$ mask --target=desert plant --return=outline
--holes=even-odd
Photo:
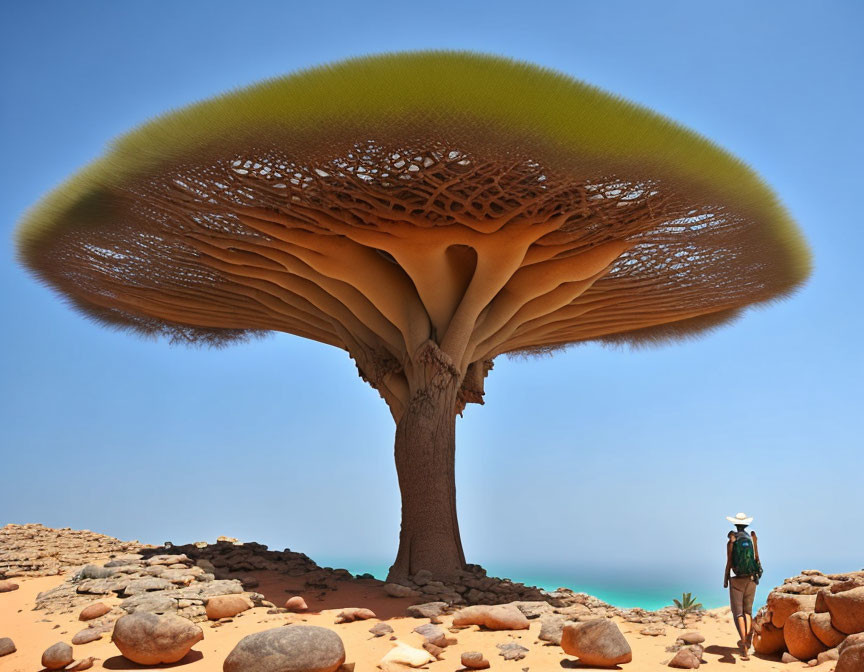
[[[686,617],[691,614],[698,612],[704,609],[703,605],[697,602],[691,593],[682,593],[681,601],[673,598],[674,604],[681,619],[682,626],[684,625]]]

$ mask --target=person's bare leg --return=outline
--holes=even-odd
[[[744,614],[745,627],[745,631],[746,635],[744,640],[746,649],[748,653],[752,642],[753,628],[752,615],[748,614]]]
[[[747,658],[748,656],[746,641],[747,631],[745,616],[742,615],[736,618],[736,627],[740,635],[739,646],[742,658]]]

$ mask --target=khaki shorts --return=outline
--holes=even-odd
[[[732,577],[730,580],[730,604],[733,617],[736,618],[746,614],[752,616],[752,610],[756,589],[756,582],[748,577]]]

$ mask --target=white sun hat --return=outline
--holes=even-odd
[[[738,512],[735,517],[731,517],[727,516],[726,519],[731,522],[737,525],[749,525],[752,521],[754,517],[749,517],[744,513]]]

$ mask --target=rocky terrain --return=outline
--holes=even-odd
[[[53,529],[37,524],[17,525],[11,524],[0,528],[0,580],[17,577],[51,576],[59,574],[71,568],[110,558],[118,554],[136,552],[145,546],[136,541],[124,542],[112,537],[87,530]]]
[[[756,617],[755,657],[746,662],[733,658],[735,634],[728,609],[696,613],[683,619],[672,606],[655,612],[616,608],[590,596],[565,589],[549,591],[487,576],[483,569],[472,565],[455,582],[442,584],[423,571],[396,585],[318,565],[304,554],[234,540],[155,547],[121,541],[87,531],[55,530],[36,525],[10,526],[0,529],[0,555],[5,579],[0,579],[0,670],[14,672],[31,671],[40,655],[43,669],[128,669],[129,660],[142,667],[175,663],[193,669],[239,672],[380,670],[398,672],[418,667],[455,671],[514,665],[512,671],[571,668],[575,656],[581,666],[696,669],[714,654],[723,662],[740,662],[760,671],[762,663],[786,661],[844,672],[862,672],[864,620],[864,572],[826,575],[808,570],[774,590]],[[262,651],[278,659],[278,667],[261,667]]]
[[[830,661],[839,661],[835,672],[864,672],[864,571],[826,575],[817,570],[805,570],[800,575],[786,579],[783,585],[776,588],[769,594],[766,605],[761,608],[754,619],[754,648],[758,653],[781,656],[782,661],[790,663],[802,661],[814,666]]]
[[[432,580],[431,574],[423,571],[397,584],[380,582],[366,575],[354,576],[348,570],[320,567],[305,554],[288,550],[272,551],[262,544],[232,540],[157,547],[122,541],[85,530],[52,529],[39,525],[8,525],[0,529],[0,578],[53,575],[72,570],[66,583],[40,597],[37,608],[68,614],[72,609],[97,597],[115,594],[124,601],[133,598],[127,609],[140,609],[142,602],[148,609],[169,599],[176,601],[178,614],[193,621],[203,618],[203,600],[221,594],[239,594],[258,585],[255,571],[269,571],[302,578],[306,589],[312,591],[332,591],[345,582],[358,581],[380,585],[387,595],[414,601],[442,602],[449,606],[527,602],[543,603],[543,609],[576,620],[580,618],[618,616],[631,623],[681,625],[674,606],[655,611],[616,608],[592,596],[563,588],[552,592],[504,579],[490,577],[478,565],[470,565],[457,582],[447,583]],[[263,600],[262,596],[252,592],[253,600]]]

